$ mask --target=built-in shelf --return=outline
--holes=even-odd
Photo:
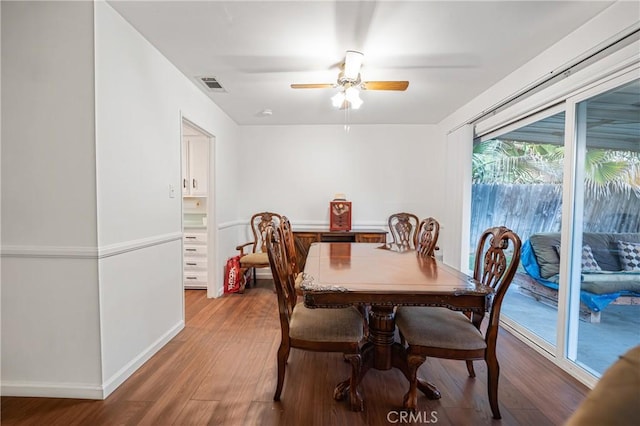
[[[191,223],[185,222],[182,226],[186,229],[207,229],[207,226],[202,224],[203,223]]]

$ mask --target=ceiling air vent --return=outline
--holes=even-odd
[[[216,78],[212,77],[200,77],[199,79],[210,91],[219,92],[227,92],[217,80]]]

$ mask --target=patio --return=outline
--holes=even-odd
[[[604,371],[608,367],[630,348],[640,344],[640,305],[617,305],[612,304],[602,311],[601,323],[591,323],[584,321],[579,321],[578,332],[578,348],[577,363],[594,374],[600,376]],[[505,298],[502,309],[502,316],[517,322],[545,340],[555,345],[557,325],[557,309],[537,301],[533,298],[521,293],[515,283],[509,290]]]

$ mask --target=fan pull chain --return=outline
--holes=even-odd
[[[349,133],[350,129],[349,118],[349,111],[350,109],[348,105],[347,106],[344,110],[345,112],[345,118],[344,131],[347,133]]]

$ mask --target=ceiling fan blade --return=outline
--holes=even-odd
[[[383,90],[404,91],[408,88],[409,82],[407,81],[366,81],[362,83],[362,88],[365,90]]]
[[[307,84],[291,84],[291,88],[296,89],[306,89],[325,88],[332,88],[336,87],[336,85],[327,83],[328,84],[318,83],[311,83]]]

